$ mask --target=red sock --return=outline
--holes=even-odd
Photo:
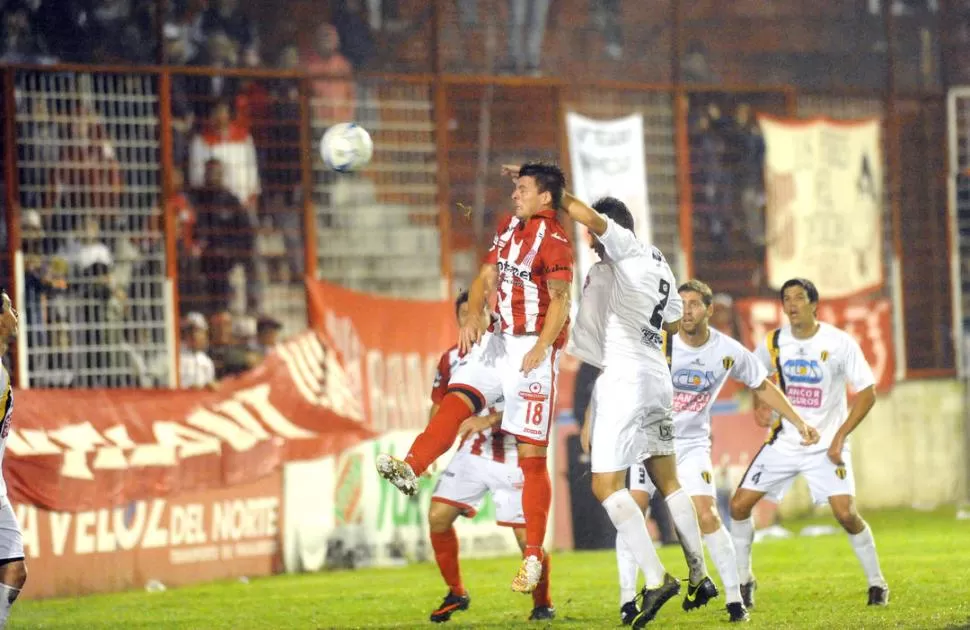
[[[459,427],[463,421],[472,415],[472,411],[463,398],[456,394],[449,393],[443,399],[436,414],[432,418],[426,428],[414,441],[405,459],[417,476],[422,475],[432,463],[449,449],[456,439]]]
[[[541,559],[543,555],[542,548],[546,532],[547,522],[551,501],[551,482],[548,472],[545,456],[520,458],[520,467],[523,471],[524,477],[524,482],[522,499],[524,516],[526,521],[526,555],[535,555]]]
[[[543,554],[542,563],[543,570],[541,579],[532,594],[534,607],[552,607],[552,603],[550,595],[550,560],[548,554]]]
[[[453,527],[444,532],[431,532],[430,537],[433,550],[435,554],[435,558],[441,574],[451,592],[457,595],[462,595],[466,594],[462,583],[458,557],[459,543],[455,529]]]

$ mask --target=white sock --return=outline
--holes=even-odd
[[[867,523],[863,531],[857,534],[851,534],[848,536],[856,555],[859,560],[868,581],[869,586],[875,586],[886,587],[887,584],[881,572],[878,556],[876,549],[874,538]]]
[[[618,531],[616,538],[616,552],[620,591],[620,606],[634,599],[637,589],[637,579],[639,569],[636,558],[621,536]]]
[[[752,563],[752,547],[754,536],[754,528],[753,517],[748,518],[740,521],[732,519],[731,535],[733,542],[737,559],[738,577],[743,585],[753,580],[753,574],[751,569]]]
[[[15,588],[5,584],[0,583],[0,630],[5,628],[12,605],[21,592],[20,589]]]
[[[692,584],[699,584],[702,579],[708,576],[700,531],[697,520],[696,512],[691,499],[682,488],[664,498],[669,510],[685,554],[689,570],[689,579]]]
[[[657,554],[648,532],[643,514],[628,490],[624,488],[612,494],[602,503],[617,531],[618,536],[622,538],[627,547],[644,574],[647,588],[656,588],[662,585],[666,571]]]
[[[729,533],[723,524],[718,530],[710,534],[704,534],[704,541],[716,566],[725,591],[725,603],[740,602],[741,598],[736,553]]]

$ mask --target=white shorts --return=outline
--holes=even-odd
[[[712,464],[709,450],[705,448],[692,448],[678,454],[676,463],[678,479],[681,486],[689,496],[705,496],[716,497],[716,487],[714,477],[714,469]],[[655,493],[656,488],[648,476],[645,465],[641,463],[630,468],[630,490],[637,490],[648,493],[651,497]]]
[[[591,468],[594,473],[620,472],[651,457],[674,454],[672,407],[673,390],[670,375],[633,370],[611,369],[607,367],[596,380],[591,401]]]
[[[470,518],[475,515],[487,492],[491,492],[496,511],[496,520],[498,525],[512,527],[525,527],[525,520],[522,504],[523,473],[516,463],[503,463],[465,452],[458,452],[439,477],[431,501],[447,504],[461,509],[463,515]]]
[[[534,346],[539,337],[530,335],[516,336],[500,333],[486,333],[481,342],[459,361],[450,381],[449,390],[462,392],[483,407],[487,407],[504,397],[502,430],[515,436],[520,441],[541,446],[548,446],[550,426],[556,399],[556,386],[560,351],[552,349],[541,364],[526,376],[520,370],[523,358]]]
[[[837,467],[828,457],[825,451],[802,455],[787,455],[780,452],[770,445],[766,443],[753,459],[740,484],[740,488],[771,494],[774,500],[780,501],[796,476],[801,474],[806,478],[814,503],[818,505],[825,505],[830,497],[844,495],[855,496],[854,478],[850,451],[844,450],[842,456],[845,463],[845,467]]]
[[[21,560],[25,558],[22,533],[14,511],[8,499],[4,496],[0,501],[0,561],[9,560]]]

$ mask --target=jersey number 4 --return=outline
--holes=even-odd
[[[663,318],[663,312],[668,302],[670,287],[670,283],[665,280],[661,279],[659,285],[659,291],[661,295],[661,299],[657,304],[653,312],[649,322],[652,327],[659,331],[664,323]]]

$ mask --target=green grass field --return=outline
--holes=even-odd
[[[866,583],[845,535],[767,541],[756,545],[754,563],[760,586],[750,627],[847,629],[868,628],[970,628],[970,522],[955,520],[952,508],[932,513],[904,512],[873,513],[867,517],[876,535],[884,572],[892,588],[890,606],[884,610],[865,607]],[[170,590],[163,593],[134,592],[81,598],[17,603],[8,627],[13,630],[32,628],[168,628],[179,629],[352,628],[356,627],[409,628],[431,625],[426,618],[445,592],[435,567],[429,564],[400,568],[275,577]],[[558,615],[551,625],[590,628],[619,627],[615,562],[612,552],[558,553],[553,558],[553,595]],[[462,574],[473,598],[470,610],[455,615],[447,627],[476,628],[505,628],[524,622],[531,608],[531,598],[510,592],[509,583],[517,566],[516,558],[464,561]],[[726,623],[721,598],[705,608],[688,615],[674,601],[665,606],[651,626],[670,628],[712,627]],[[662,549],[661,555],[670,570],[684,574],[686,565],[678,547]],[[827,519],[811,519],[786,524],[794,533],[807,524],[833,522]]]

